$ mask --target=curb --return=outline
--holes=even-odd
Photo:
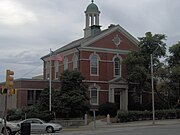
[[[151,126],[166,125],[176,124],[180,124],[180,119],[172,119],[174,120],[170,119],[172,120],[156,120],[154,125],[153,122],[154,121],[136,121],[134,122],[120,123],[107,124],[103,125],[96,125],[96,128],[91,125],[84,126],[80,126],[76,128],[64,128],[62,131],[66,132],[71,131],[83,131],[88,130],[86,131],[91,130],[96,130],[104,128],[119,128],[126,127],[141,126]]]

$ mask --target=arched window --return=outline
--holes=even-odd
[[[66,56],[64,59],[64,70],[68,69],[68,60]]]
[[[119,57],[115,57],[114,60],[114,76],[121,76],[121,59]]]
[[[73,59],[73,70],[77,69],[78,67],[78,58],[76,54],[74,54]]]
[[[98,75],[99,73],[99,58],[97,54],[92,54],[90,57],[90,74],[93,75]]]
[[[57,61],[55,61],[54,66],[55,66],[55,70],[54,75],[55,79],[58,79],[58,68],[59,62]]]

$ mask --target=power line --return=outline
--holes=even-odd
[[[23,75],[22,74],[22,78],[31,73],[35,70],[41,66],[42,66],[42,62],[41,64],[37,66],[30,71],[26,73]]]

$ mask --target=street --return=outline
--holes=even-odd
[[[58,133],[44,134],[33,134],[36,135],[110,135],[108,134],[113,135],[179,135],[180,133],[180,124],[175,124],[171,125],[158,125],[152,126],[154,125],[148,126],[137,126],[127,127],[109,128],[99,128],[92,130],[74,131],[62,131]]]

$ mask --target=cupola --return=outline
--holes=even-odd
[[[84,38],[88,38],[87,37],[98,35],[96,34],[100,33],[101,29],[100,31],[99,20],[99,16],[100,12],[97,5],[95,3],[94,5],[94,0],[92,0],[91,4],[88,5],[85,12],[86,22],[84,32]]]

